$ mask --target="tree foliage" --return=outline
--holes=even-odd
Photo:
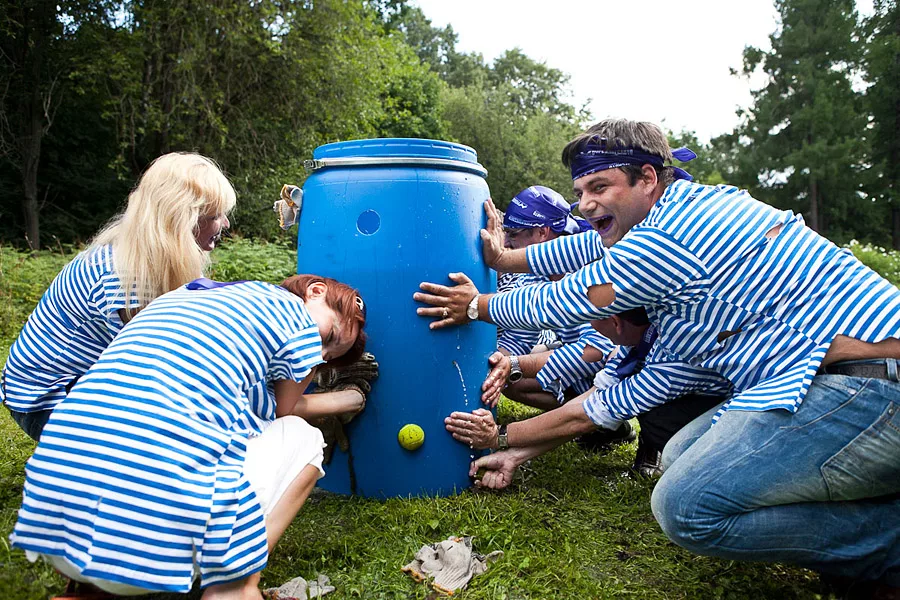
[[[283,181],[303,182],[302,161],[320,144],[337,140],[379,136],[444,137],[440,79],[401,38],[386,34],[376,12],[363,1],[323,0],[314,3],[294,0],[229,1],[143,0],[59,4],[28,0],[17,12],[11,7],[1,8],[3,53],[10,57],[2,73],[6,94],[0,107],[3,122],[0,210],[4,215],[30,205],[32,219],[4,219],[0,235],[16,241],[26,227],[37,232],[38,214],[51,233],[66,240],[87,238],[120,206],[129,187],[152,159],[171,150],[199,151],[216,159],[235,182],[241,199],[233,222],[247,234],[273,236],[272,200]],[[24,35],[43,35],[55,53],[45,53],[38,83],[21,54],[36,44]],[[32,115],[36,115],[43,145],[27,155],[20,150],[34,143]],[[39,27],[22,16],[22,10],[39,11],[44,18]],[[58,100],[62,83],[66,84],[65,103]],[[27,89],[31,104],[21,101]],[[20,175],[28,167],[31,180]]]
[[[781,29],[770,37],[772,50],[765,52],[757,48],[746,48],[744,55],[744,74],[749,75],[758,68],[767,76],[766,86],[754,93],[754,101],[740,134],[748,139],[756,169],[756,181],[746,181],[769,201],[783,208],[801,208],[812,228],[839,238],[855,234],[848,227],[864,218],[859,201],[867,149],[863,133],[866,124],[861,95],[852,88],[853,69],[861,58],[856,36],[857,21],[852,0],[779,0],[776,5],[781,17]]]
[[[866,77],[871,84],[866,95],[867,104],[871,117],[871,136],[872,150],[870,176],[867,183],[869,191],[873,198],[889,206],[891,213],[891,242],[894,248],[900,249],[900,8],[895,0],[877,0],[874,4],[874,15],[865,23],[868,37],[865,60]]]
[[[187,150],[205,153],[219,162],[238,188],[239,200],[232,223],[243,235],[284,238],[271,217],[271,203],[282,183],[304,181],[303,161],[322,143],[368,137],[418,137],[447,139],[473,146],[489,171],[488,182],[499,207],[526,186],[543,183],[568,196],[571,183],[558,157],[564,144],[587,123],[590,115],[571,101],[568,74],[512,48],[488,63],[480,54],[460,52],[452,26],[435,27],[420,8],[406,0],[212,0],[200,4],[191,0],[23,0],[0,7],[0,239],[36,246],[88,239],[123,203],[130,187],[149,162],[166,151]],[[776,0],[782,23],[770,38],[772,49],[746,48],[741,74],[760,73],[766,78],[735,130],[701,145],[691,130],[670,134],[671,143],[696,148],[700,157],[686,166],[699,182],[741,184],[763,200],[804,214],[810,224],[840,243],[853,238],[885,245],[900,246],[900,89],[900,24],[896,0],[876,0],[874,15],[860,24],[851,0]]]

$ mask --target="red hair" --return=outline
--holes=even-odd
[[[293,275],[281,282],[281,287],[306,300],[306,291],[313,283],[323,283],[329,288],[325,293],[325,303],[338,317],[343,325],[349,327],[357,326],[356,339],[346,353],[330,360],[326,364],[330,367],[345,367],[357,361],[366,348],[366,332],[362,330],[366,325],[366,309],[359,292],[348,285],[329,277],[322,277],[318,275]]]
[[[329,277],[322,277],[318,275],[293,275],[281,282],[281,287],[294,294],[306,300],[306,291],[313,283],[323,283],[329,288],[325,293],[325,303],[338,317],[343,325],[349,327],[357,326],[356,339],[346,353],[330,360],[326,364],[330,367],[345,367],[357,361],[366,348],[366,332],[362,330],[366,325],[366,310],[359,292],[348,285]]]
[[[364,351],[367,337],[363,330],[366,320],[366,313],[365,306],[357,290],[345,284],[331,278],[308,274],[298,274],[284,280],[280,286],[305,300],[309,285],[316,283],[323,283],[328,287],[325,296],[325,304],[334,311],[344,326],[357,327],[357,335],[356,339],[348,352],[341,356],[327,361],[327,365],[333,367],[344,367],[358,360]]]

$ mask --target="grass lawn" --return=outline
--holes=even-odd
[[[263,586],[276,586],[300,574],[310,580],[318,573],[327,574],[338,590],[326,598],[429,598],[431,592],[400,571],[422,544],[439,541],[451,535],[474,535],[477,552],[504,551],[505,555],[458,596],[465,599],[700,598],[769,599],[828,598],[814,573],[786,566],[739,563],[695,556],[666,541],[648,508],[653,482],[632,479],[627,472],[635,450],[634,444],[621,446],[606,455],[588,453],[568,444],[532,462],[519,481],[504,493],[467,491],[451,498],[421,498],[380,501],[315,493],[275,550],[263,575]],[[10,549],[7,539],[15,521],[24,478],[24,465],[35,445],[14,425],[5,409],[0,412],[0,599],[42,600],[63,589],[63,579],[41,563],[28,563],[22,551]],[[28,256],[0,247],[0,360],[5,361],[8,348],[43,289],[71,255],[60,253]],[[221,279],[257,278],[275,281],[290,273],[295,262],[289,248],[236,241],[218,251],[215,275]],[[500,417],[509,421],[526,414],[517,404],[503,402]],[[181,597],[161,594],[157,600]]]

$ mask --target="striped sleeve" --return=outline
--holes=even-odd
[[[693,366],[682,362],[664,362],[660,363],[649,363],[639,372],[603,390],[596,390],[584,403],[585,412],[592,421],[599,426],[609,422],[610,417],[615,421],[626,420],[646,412],[671,400],[688,393],[702,393],[706,395],[730,396],[731,388],[730,383],[711,370]]]
[[[118,311],[126,308],[126,299],[119,278],[114,271],[108,271],[98,279],[90,293],[90,304],[98,314],[102,315],[112,330],[117,332],[123,325],[121,318]],[[132,299],[132,306],[136,308],[139,304],[135,295]]]
[[[498,329],[497,347],[508,352],[512,355],[522,355],[531,353],[534,348],[538,343],[541,336],[541,332],[536,330],[518,329]]]
[[[513,355],[520,355],[529,354],[538,343],[541,337],[541,331],[526,329],[510,329],[498,327],[497,336],[497,348],[508,352]],[[512,273],[498,273],[498,291],[505,291],[533,284],[547,282],[546,278],[530,274]]]
[[[304,328],[287,341],[273,356],[269,364],[267,377],[268,381],[277,380],[289,380],[301,383],[316,365],[323,363],[321,339],[317,326],[313,324]]]
[[[575,385],[581,381],[590,381],[596,373],[603,369],[603,362],[587,362],[581,357],[586,344],[583,340],[570,344],[566,344],[554,350],[545,364],[537,374],[537,379],[543,389],[548,391],[565,390]],[[565,399],[557,397],[560,402]]]
[[[529,267],[532,273],[548,276],[573,272],[590,263],[603,257],[604,251],[599,234],[593,231],[590,231],[575,235],[561,236],[553,240],[539,244],[533,244],[527,247],[526,252]]]
[[[553,351],[545,364],[537,374],[537,379],[544,390],[560,392],[571,387],[581,393],[590,388],[590,383],[598,372],[602,371],[604,367],[604,361],[589,362],[582,357],[587,346],[591,346],[602,352],[605,357],[614,349],[614,344],[587,325],[576,328],[580,335],[574,342],[565,344]],[[563,402],[564,398],[558,393],[558,401]],[[569,337],[563,334],[563,340]]]
[[[642,227],[633,231],[607,251],[603,260],[596,261],[555,282],[534,285],[494,295],[489,302],[489,314],[494,323],[502,327],[538,329],[548,328],[555,329],[617,314],[633,308],[657,305],[683,304],[695,301],[710,287],[709,277],[703,263],[691,252],[666,232],[653,227]],[[610,305],[600,308],[590,302],[587,295],[590,287],[612,283],[616,298]]]

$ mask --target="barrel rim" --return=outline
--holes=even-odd
[[[400,166],[433,167],[445,169],[468,171],[486,178],[488,172],[481,164],[449,159],[418,157],[401,157],[377,156],[375,157],[360,157],[313,159],[304,161],[304,167],[309,171],[316,171],[328,168],[369,166],[367,167],[388,166]]]
[[[422,138],[365,138],[334,142],[318,146],[313,152],[313,159],[384,156],[399,157],[423,157],[450,159],[474,163],[478,162],[477,152],[474,148],[460,143],[441,140]]]

